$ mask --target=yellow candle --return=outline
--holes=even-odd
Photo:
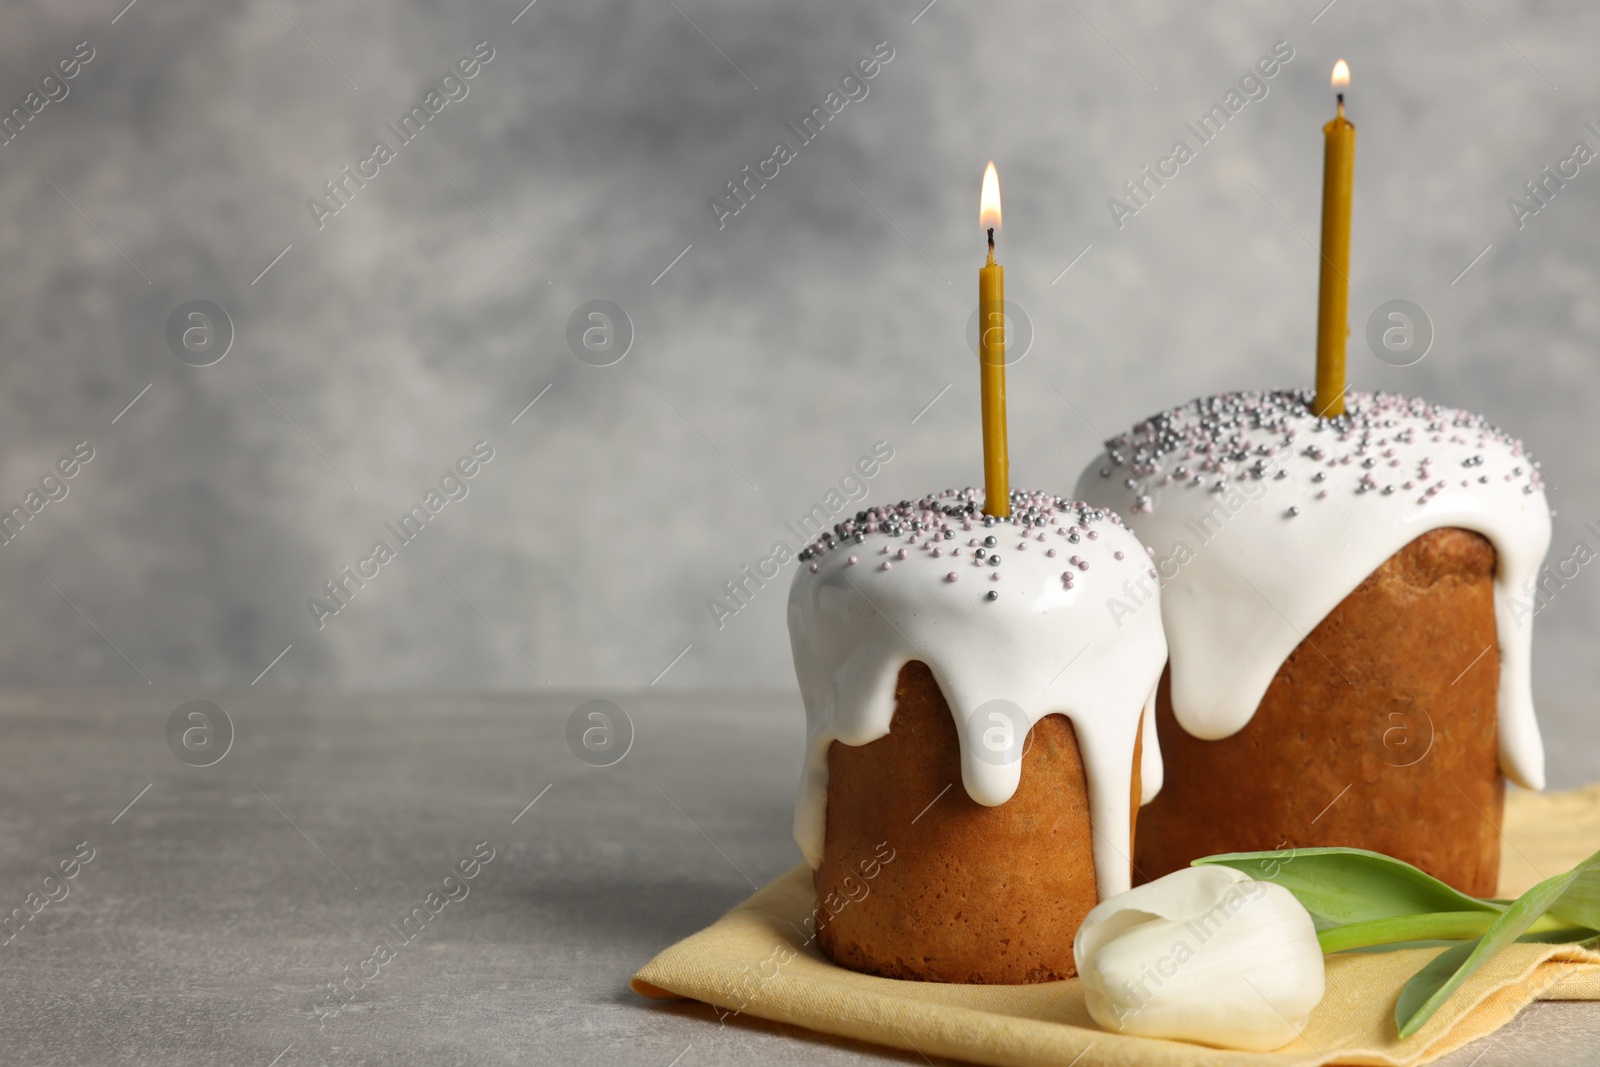
[[[994,235],[1001,225],[1000,195],[996,170],[991,160],[984,174],[980,203],[980,226],[988,232],[988,251],[986,265],[979,270],[979,336],[982,426],[985,482],[984,514],[1000,517],[1010,516],[1005,383],[1005,311],[1003,267],[996,262],[994,252]]]
[[[1333,417],[1344,413],[1348,319],[1350,225],[1356,129],[1344,116],[1344,88],[1349,84],[1349,66],[1341,58],[1333,69],[1332,84],[1337,93],[1337,116],[1324,126],[1325,154],[1317,342],[1316,391],[1313,410],[1319,417]]]

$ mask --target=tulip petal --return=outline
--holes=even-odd
[[[1217,1046],[1256,1050],[1275,1049],[1295,1039],[1324,993],[1323,959],[1310,915],[1286,889],[1252,880],[1229,868],[1186,869],[1113,898],[1090,911],[1074,947],[1090,1013],[1101,1026],[1120,1033],[1187,1040]]]

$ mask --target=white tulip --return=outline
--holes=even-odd
[[[1281,1047],[1296,1038],[1325,991],[1324,961],[1309,912],[1282,886],[1255,881],[1230,867],[1188,867],[1102,902],[1089,912],[1075,938],[1074,954],[1092,1018],[1105,1029],[1125,1034],[1185,1040],[1214,1046],[1263,1051]]]

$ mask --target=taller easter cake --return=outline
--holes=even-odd
[[[795,836],[813,872],[819,901],[813,923],[822,951],[843,966],[888,977],[951,982],[1017,983],[1056,980],[1075,975],[1071,943],[1082,919],[1097,902],[1129,888],[1136,811],[1161,785],[1160,755],[1145,721],[1167,653],[1158,609],[1121,621],[1107,612],[1106,596],[1151,567],[1146,551],[1114,514],[1049,495],[1013,491],[1007,519],[982,515],[983,492],[968,488],[861,511],[804,549],[787,606],[792,649],[808,722],[807,754],[795,819]]]
[[[1328,420],[1311,414],[1309,390],[1217,394],[1159,414],[1114,439],[1081,476],[1077,493],[1097,506],[1119,509],[1154,552],[1154,575],[1120,594],[1119,615],[1159,588],[1171,662],[1157,701],[1156,725],[1168,769],[1163,794],[1143,812],[1135,864],[1142,878],[1156,878],[1210,853],[1331,845],[1368,848],[1404,859],[1471,894],[1495,892],[1505,776],[1528,788],[1543,788],[1543,752],[1530,687],[1531,618],[1515,606],[1537,576],[1552,532],[1539,469],[1522,446],[1477,414],[1390,394],[1349,393],[1344,414]]]

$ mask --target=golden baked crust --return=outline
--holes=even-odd
[[[1071,944],[1084,915],[1097,903],[1086,778],[1072,725],[1063,715],[1047,715],[1029,733],[1018,790],[1009,802],[990,809],[974,802],[961,783],[957,726],[928,666],[913,660],[897,676],[895,711],[889,735],[859,747],[833,742],[828,753],[829,776],[823,860],[814,877],[819,899],[817,930],[822,951],[842,966],[890,978],[969,983],[1029,983],[1064,979],[1076,975]],[[1131,803],[1137,816],[1139,752],[1135,749]]]
[[[1326,617],[1283,663],[1250,722],[1238,734],[1216,741],[1198,741],[1179,728],[1171,713],[1169,675],[1160,682],[1156,723],[1166,771],[1161,794],[1141,812],[1134,881],[1153,880],[1207,854],[1317,846],[1356,846],[1401,858],[1469,894],[1490,897],[1497,886],[1504,787],[1497,752],[1496,715],[1500,665],[1493,595],[1496,552],[1481,534],[1448,527],[1423,534],[1384,563]]]

